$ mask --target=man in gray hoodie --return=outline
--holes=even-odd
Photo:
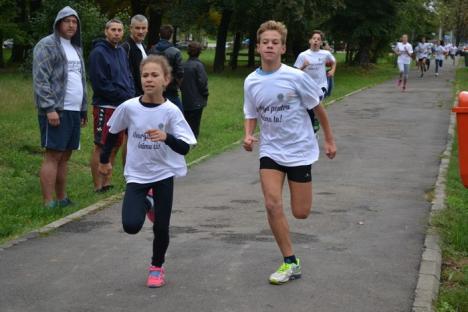
[[[34,97],[38,113],[38,117],[41,136],[41,145],[45,148],[44,157],[40,171],[40,180],[44,204],[47,208],[64,207],[72,204],[66,193],[68,164],[72,151],[79,148],[81,127],[86,126],[87,119],[85,68],[81,48],[81,40],[80,21],[76,11],[67,6],[58,12],[53,27],[53,33],[43,38],[36,44],[33,54],[33,81]]]

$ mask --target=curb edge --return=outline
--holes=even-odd
[[[435,228],[431,225],[434,215],[445,208],[445,201],[446,179],[454,139],[455,123],[456,118],[454,114],[450,112],[450,119],[448,131],[446,148],[441,155],[439,170],[434,189],[434,198],[432,201],[429,219],[429,224],[426,233],[419,271],[417,285],[415,289],[415,294],[411,312],[435,312],[433,304],[437,299],[439,291],[442,260],[442,254],[440,246],[440,237]],[[455,99],[454,107],[457,103]]]

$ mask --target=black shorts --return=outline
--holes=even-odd
[[[47,149],[60,151],[75,150],[79,148],[80,144],[81,122],[81,116],[80,111],[65,111],[67,110],[59,112],[60,122],[59,126],[55,127],[51,126],[49,123],[46,115],[38,115],[41,139],[41,146]]]
[[[312,165],[307,165],[291,167],[283,166],[277,163],[269,157],[261,157],[260,160],[260,169],[270,169],[277,170],[283,172],[287,175],[288,180],[301,183],[306,183],[312,181],[311,169]]]

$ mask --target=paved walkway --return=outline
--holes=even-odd
[[[121,228],[120,203],[65,226],[46,236],[29,240],[0,252],[0,311],[77,311],[246,311],[389,312],[410,311],[412,304],[430,205],[425,198],[436,180],[441,153],[445,147],[452,95],[453,67],[445,66],[437,79],[432,74],[421,80],[412,71],[407,93],[400,93],[392,81],[361,92],[336,103],[328,108],[339,148],[337,159],[332,161],[322,158],[313,169],[314,191],[314,209],[309,219],[300,221],[289,218],[296,251],[303,261],[303,278],[283,286],[270,286],[266,278],[279,265],[281,258],[266,221],[257,169],[257,153],[246,153],[239,147],[195,166],[187,177],[177,181],[172,226],[172,239],[167,258],[167,286],[161,289],[147,289],[145,283],[151,250],[151,228],[147,223],[142,232],[134,236],[126,235]]]

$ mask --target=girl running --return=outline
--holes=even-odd
[[[154,207],[156,217],[153,224],[153,254],[147,282],[147,286],[151,288],[164,286],[165,282],[165,271],[163,267],[165,256],[169,243],[169,225],[172,208],[174,176],[186,176],[187,169],[184,157],[188,152],[191,145],[196,144],[196,140],[182,113],[177,106],[163,97],[164,88],[171,82],[171,69],[166,59],[162,56],[151,55],[142,61],[140,68],[142,85],[144,92],[143,96],[131,99],[118,106],[108,123],[110,128],[109,135],[100,157],[99,172],[104,175],[110,174],[112,167],[108,159],[120,131],[128,129],[128,139],[127,160],[125,165],[124,174],[127,183],[122,208],[122,221],[125,232],[132,234],[138,233],[141,229],[145,220],[146,195],[151,188],[154,195]]]
[[[396,46],[394,51],[398,56],[398,61],[397,61],[399,69],[400,75],[399,73],[398,87],[402,86],[402,91],[406,91],[406,88],[411,61],[411,57],[413,53],[412,45],[408,41],[408,36],[404,33],[401,38],[401,42],[398,42]]]

